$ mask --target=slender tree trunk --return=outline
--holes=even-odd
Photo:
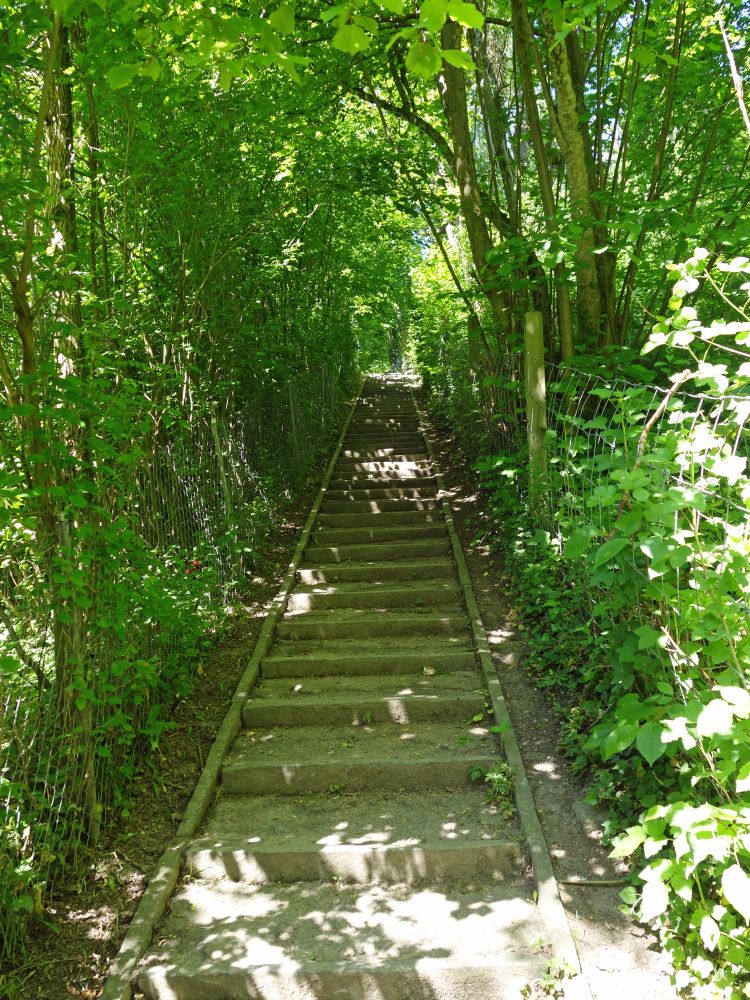
[[[473,264],[480,284],[489,301],[498,322],[501,335],[506,335],[510,327],[510,310],[506,295],[492,286],[492,280],[487,268],[487,254],[494,247],[482,206],[480,187],[478,182],[468,117],[465,78],[464,71],[444,63],[441,79],[443,103],[452,138],[456,181],[458,185],[461,208],[471,250]],[[461,48],[462,29],[455,21],[447,21],[442,31],[442,43],[444,48],[457,49]]]
[[[558,231],[556,207],[552,182],[537,106],[530,62],[531,28],[524,0],[512,0],[513,28],[521,82],[525,98],[526,112],[532,139],[546,225],[551,236],[557,237]],[[561,261],[555,269],[561,357],[565,359],[571,357],[574,352],[572,313],[565,264]]]
[[[675,28],[671,53],[673,60],[667,81],[662,120],[655,151],[650,184],[645,200],[646,204],[653,202],[658,196],[659,188],[663,172],[668,137],[671,127],[675,86],[678,73],[686,6],[685,0],[679,0],[675,18]],[[618,304],[617,329],[619,342],[623,344],[626,338],[638,264],[648,231],[644,224],[638,235],[635,249],[631,257],[621,289]]]
[[[551,73],[556,95],[556,112],[562,153],[566,167],[572,214],[579,226],[580,234],[576,242],[576,271],[578,328],[579,336],[594,347],[600,342],[602,326],[602,302],[594,251],[596,246],[594,227],[596,214],[592,205],[588,162],[583,133],[579,119],[579,109],[567,46],[556,42],[551,15],[545,10],[543,17]]]

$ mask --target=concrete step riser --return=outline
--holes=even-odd
[[[419,885],[425,882],[485,882],[488,878],[499,881],[517,876],[523,861],[522,851],[516,842],[479,842],[461,843],[455,847],[443,844],[421,844],[415,847],[341,845],[325,846],[318,850],[269,850],[255,849],[245,844],[209,846],[196,845],[187,852],[187,866],[193,878],[228,878],[232,881],[254,884],[308,882],[337,880],[358,884],[370,883]]]
[[[466,967],[442,963],[440,959],[421,958],[418,967],[413,964],[361,967],[339,963],[334,969],[315,962],[292,971],[285,967],[265,966],[244,971],[240,968],[183,973],[168,966],[151,968],[140,975],[138,983],[147,1000],[316,1000],[473,1000],[518,1000],[526,986],[544,972],[544,965],[539,958],[515,959],[497,957],[495,966],[479,967],[475,962]]]
[[[431,616],[422,621],[407,619],[384,622],[382,615],[374,615],[372,621],[360,620],[333,622],[306,622],[302,616],[299,620],[292,619],[280,621],[275,629],[280,640],[343,639],[376,639],[390,637],[425,635],[456,635],[466,632],[466,619],[460,616],[447,614],[439,618]]]
[[[320,527],[312,533],[311,542],[313,546],[359,545],[369,543],[411,541],[440,538],[447,536],[447,529],[444,523],[416,525],[407,524],[390,527],[337,528],[329,527]]]
[[[250,700],[245,706],[243,712],[243,722],[247,728],[271,728],[279,726],[348,725],[359,726],[371,723],[397,723],[403,725],[421,722],[454,720],[464,722],[483,710],[483,698],[475,694],[469,693],[464,696],[421,698],[406,696],[389,699],[361,699],[356,703],[336,703],[316,701],[312,703],[302,700],[296,702],[292,700],[279,704],[264,704],[261,699]]]
[[[376,561],[399,561],[427,556],[449,555],[450,545],[447,537],[420,541],[392,543],[385,542],[359,545],[343,545],[328,547],[320,545],[308,547],[305,554],[305,562],[315,565],[353,561],[359,562]]]
[[[437,481],[433,475],[415,476],[401,476],[397,477],[368,475],[354,475],[347,478],[334,477],[330,482],[327,493],[329,496],[332,491],[377,493],[381,495],[393,495],[394,491],[418,491],[419,495],[435,495],[437,491]]]
[[[353,609],[370,608],[401,608],[451,604],[459,606],[460,592],[457,586],[447,586],[442,588],[414,587],[393,590],[379,587],[364,589],[356,593],[311,594],[311,593],[292,594],[287,603],[287,610],[296,612],[329,610],[349,608]]]
[[[351,460],[371,462],[390,462],[394,463],[413,462],[423,463],[429,461],[428,452],[424,449],[420,451],[414,450],[404,450],[397,448],[360,447],[344,448],[340,454],[342,460]]]
[[[354,527],[358,528],[391,526],[396,525],[419,525],[439,523],[444,523],[441,512],[434,513],[416,510],[407,510],[395,511],[391,510],[375,511],[370,510],[352,512],[350,504],[348,513],[340,512],[321,511],[316,522],[319,526],[337,528]]]
[[[455,580],[455,571],[453,565],[448,559],[438,560],[430,558],[422,561],[402,564],[385,563],[341,564],[333,564],[324,568],[303,568],[297,571],[297,580],[304,585],[323,585],[352,582],[380,582],[384,584],[392,581]]]
[[[291,762],[284,764],[249,765],[241,763],[225,765],[222,770],[222,786],[227,793],[262,795],[269,794],[296,794],[308,792],[401,789],[443,789],[465,787],[472,784],[471,771],[478,767],[489,769],[493,762],[489,757],[471,757],[458,761],[454,759],[409,761],[387,760],[350,763],[345,758],[324,763]]]
[[[412,477],[419,477],[421,473],[432,474],[432,463],[428,458],[400,459],[396,456],[369,460],[352,460],[348,458],[340,459],[335,468],[334,475],[340,475],[344,473],[374,473],[382,475],[387,473],[398,478],[400,473]]]
[[[384,486],[378,486],[370,488],[360,488],[356,486],[350,489],[340,488],[330,488],[325,492],[326,502],[363,504],[361,503],[388,503],[395,502],[412,504],[417,507],[424,503],[431,508],[437,505],[436,488],[428,485],[423,487],[411,488]]]
[[[357,501],[352,499],[346,500],[328,500],[321,505],[321,516],[332,514],[354,515],[359,514],[389,514],[396,512],[434,511],[439,509],[438,501],[433,499],[414,498],[410,499],[385,498],[378,500]]]
[[[364,676],[391,676],[404,675],[412,672],[417,676],[423,675],[425,668],[445,673],[458,672],[475,668],[475,655],[471,650],[440,653],[410,653],[352,657],[342,656],[332,658],[309,656],[277,656],[265,659],[261,662],[261,674],[265,679],[286,678],[303,680],[308,677]]]

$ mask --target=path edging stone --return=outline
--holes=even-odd
[[[134,975],[137,965],[150,946],[156,925],[163,915],[178,881],[180,868],[188,843],[197,830],[209,809],[218,780],[222,762],[242,726],[242,709],[257,680],[261,661],[272,645],[276,625],[283,613],[321,505],[338,459],[356,406],[361,395],[361,382],[349,409],[316,497],[296,546],[285,577],[266,617],[251,656],[233,696],[227,713],[217,734],[174,837],[162,854],[139,902],[127,932],[111,966],[100,1000],[132,1000]]]
[[[519,817],[528,848],[537,892],[538,908],[548,931],[554,956],[572,969],[575,975],[565,983],[565,996],[571,1000],[592,1000],[591,991],[582,969],[566,912],[561,900],[549,850],[536,808],[517,739],[514,731],[499,677],[494,665],[490,648],[460,539],[456,529],[444,477],[428,433],[428,421],[414,393],[409,389],[420,421],[420,427],[433,467],[438,486],[438,495],[444,514],[451,546],[483,675],[490,697],[494,719],[501,732],[501,739],[507,761],[514,774],[514,796]]]

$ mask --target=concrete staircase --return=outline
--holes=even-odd
[[[203,831],[187,851],[188,873],[138,975],[138,988],[147,998],[198,1000],[254,997],[269,1000],[496,1000],[513,997],[544,971],[546,931],[535,905],[519,831],[470,775],[475,768],[489,768],[500,752],[485,716],[485,698],[433,472],[410,393],[396,381],[369,379],[357,405],[275,642],[261,666],[261,682],[244,708],[244,728],[221,768],[221,793]]]

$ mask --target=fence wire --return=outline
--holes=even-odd
[[[306,373],[304,383],[262,384],[247,388],[243,409],[210,412],[181,427],[159,431],[149,452],[132,471],[130,489],[98,497],[97,519],[87,525],[90,542],[76,541],[91,560],[72,572],[96,573],[94,606],[70,610],[72,618],[62,624],[80,636],[80,666],[74,678],[69,710],[60,711],[61,694],[55,682],[55,638],[46,580],[47,560],[35,550],[33,532],[22,532],[13,512],[5,511],[3,562],[0,582],[0,962],[10,959],[23,943],[30,914],[42,912],[43,896],[57,877],[98,834],[100,823],[126,804],[129,781],[145,748],[168,727],[168,711],[176,696],[186,693],[205,644],[207,627],[222,616],[222,608],[238,597],[278,516],[279,503],[298,488],[342,418],[345,401],[341,373],[322,367]],[[71,525],[60,523],[61,547],[70,539]]]
[[[746,459],[750,456],[750,397],[693,393],[596,375],[548,363],[546,370],[546,465],[543,494],[533,502],[529,496],[528,455],[523,379],[518,358],[505,358],[492,376],[457,378],[454,391],[434,394],[438,411],[456,428],[468,459],[475,462],[487,487],[513,491],[525,538],[561,557],[570,551],[574,556],[556,560],[562,583],[580,590],[590,632],[618,642],[642,630],[638,656],[652,657],[653,665],[685,700],[696,679],[685,676],[698,670],[709,688],[719,668],[733,671],[742,686],[749,682],[743,656],[748,632],[750,585],[744,573],[732,574],[732,552],[750,545]],[[590,570],[598,547],[618,536],[624,538],[614,557],[617,572],[639,579],[637,599],[624,610],[621,601],[611,602],[612,584]],[[695,616],[687,616],[705,579],[727,567],[721,578],[722,618],[735,624],[733,629],[707,622],[703,638],[695,635]],[[645,540],[640,524],[648,524],[652,538]],[[639,522],[636,508],[646,512]]]

